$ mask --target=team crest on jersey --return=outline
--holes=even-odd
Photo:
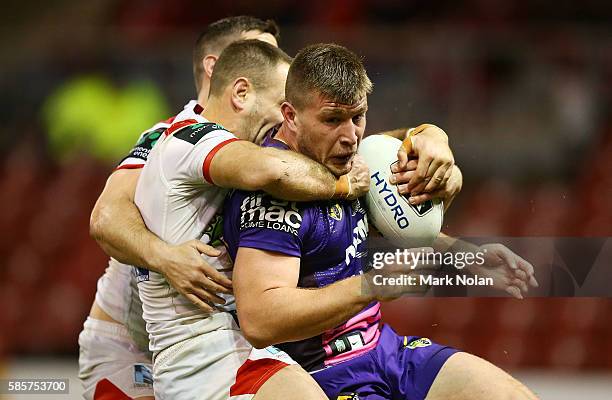
[[[340,204],[336,203],[332,205],[328,208],[328,213],[330,217],[337,221],[341,221],[343,216],[343,210]]]
[[[302,217],[297,206],[296,202],[292,202],[274,199],[264,194],[251,194],[242,201],[240,209],[241,211],[240,230],[253,228],[260,229],[268,229],[287,232],[294,235],[297,235],[302,222]]]
[[[172,136],[195,145],[203,137],[207,134],[214,131],[219,130],[227,130],[218,124],[207,122],[209,123],[197,123],[189,125],[181,129]]]
[[[404,336],[404,347],[413,350],[417,348],[421,348],[430,346],[432,343],[431,339],[425,338],[420,338],[413,340],[409,343],[408,342],[408,338]]]

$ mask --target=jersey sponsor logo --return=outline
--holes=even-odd
[[[151,387],[153,383],[153,380],[151,371],[146,365],[142,364],[134,364],[134,383],[135,387]]]
[[[136,158],[141,160],[146,161],[151,150],[163,133],[167,128],[163,127],[146,133],[141,136],[139,140],[126,157],[122,161],[122,162],[130,158]]]
[[[220,125],[213,123],[198,123],[189,125],[181,129],[172,136],[190,143],[194,145],[198,143],[200,139],[209,133],[218,130],[227,130]]]
[[[348,266],[351,260],[357,257],[362,257],[366,254],[362,252],[357,253],[358,246],[362,244],[367,238],[368,232],[368,227],[367,216],[364,214],[363,218],[358,221],[357,226],[353,230],[353,236],[351,245],[345,249],[345,264]]]
[[[404,347],[413,350],[417,348],[423,348],[432,345],[432,341],[430,339],[426,338],[420,338],[413,340],[409,343],[407,343],[409,338],[405,337],[404,338]]]
[[[264,194],[251,194],[243,200],[240,208],[241,214],[240,231],[251,228],[268,229],[286,232],[297,236],[302,222],[302,217],[295,202],[292,202],[274,199]]]
[[[329,216],[335,220],[338,221],[342,220],[343,214],[343,210],[339,203],[335,203],[329,207],[328,212]]]
[[[355,199],[351,204],[351,215],[354,216],[359,213],[359,214],[366,215],[367,213],[360,200],[359,199]]]

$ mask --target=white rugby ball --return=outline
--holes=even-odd
[[[363,139],[358,151],[369,167],[371,180],[370,189],[366,197],[369,221],[375,226],[386,239],[396,246],[406,248],[430,246],[439,234],[442,226],[444,210],[443,203],[439,198],[414,206],[409,203],[407,198],[399,193],[396,186],[389,183],[389,178],[392,174],[391,165],[397,162],[397,152],[402,142],[398,139],[385,135],[372,135]]]

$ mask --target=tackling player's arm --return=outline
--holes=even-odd
[[[469,263],[465,267],[466,272],[475,275],[492,278],[496,289],[504,291],[516,298],[522,299],[528,292],[530,287],[538,287],[533,266],[528,262],[500,243],[492,243],[479,246],[463,240],[441,233],[432,245],[437,252],[445,253],[462,254],[463,258],[467,254],[481,257],[482,262]]]
[[[374,300],[373,296],[362,294],[361,277],[356,276],[339,281],[325,287],[316,289],[296,288],[300,269],[300,258],[269,251],[245,247],[240,247],[237,253],[234,268],[234,289],[241,329],[247,339],[256,347],[261,348],[274,344],[305,339],[319,334],[344,322],[357,313]]]
[[[216,185],[227,188],[234,188],[251,191],[262,190],[278,198],[295,201],[306,201],[328,199],[334,197],[354,199],[365,194],[369,188],[369,174],[365,165],[355,168],[348,174],[338,179],[324,166],[299,153],[267,147],[260,147],[250,142],[244,141],[235,141],[224,146],[216,153],[209,167],[211,179]]]
[[[130,265],[147,266],[158,273],[159,252],[167,244],[145,228],[143,219],[133,201],[136,186],[141,170],[137,169],[118,169],[110,175],[102,192],[95,204],[90,219],[90,234],[99,244],[106,253],[120,262]]]

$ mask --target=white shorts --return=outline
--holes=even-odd
[[[230,397],[234,400],[249,400],[268,379],[285,366],[296,363],[284,352],[272,347],[264,349],[254,349],[237,329],[221,329],[196,336],[178,343],[163,350],[156,355],[153,367],[153,377],[156,400],[226,400]]]
[[[84,328],[79,336],[80,353],[79,358],[79,376],[85,390],[82,396],[88,400],[93,400],[101,398],[123,399],[149,396],[153,396],[153,390],[150,353],[146,353],[139,350],[126,328],[121,324],[104,321],[88,317],[84,324]]]

